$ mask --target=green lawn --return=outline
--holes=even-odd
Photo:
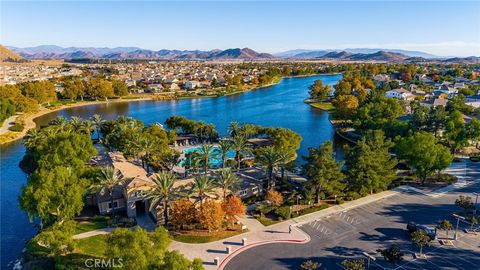
[[[106,244],[107,235],[95,235],[97,236],[93,236],[86,238],[75,240],[76,244],[75,251],[74,253],[78,253],[86,255],[90,255],[96,257],[101,257],[105,254]]]
[[[331,112],[335,110],[335,108],[332,104],[331,102],[313,102],[308,104],[311,105],[311,106],[319,109]]]
[[[75,234],[78,234],[95,230],[107,227],[107,225],[105,221],[81,221],[83,222],[78,222],[75,230]]]
[[[242,233],[244,233],[238,230],[236,231],[222,231],[214,233],[202,232],[194,231],[186,233],[176,234],[172,235],[173,240],[180,242],[187,243],[206,243],[215,241],[231,237],[238,234]]]
[[[281,220],[274,220],[267,217],[260,217],[256,219],[258,220],[258,221],[265,226],[268,226],[281,222]]]

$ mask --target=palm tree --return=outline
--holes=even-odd
[[[238,135],[239,135],[240,125],[238,122],[234,121],[233,121],[231,122],[230,122],[228,130],[230,134],[231,137],[234,138]]]
[[[190,169],[191,171],[196,172],[199,166],[199,161],[198,157],[199,153],[196,151],[192,151],[185,154],[185,157],[184,162],[185,160],[184,166],[186,170]]]
[[[80,117],[76,116],[72,116],[69,123],[73,130],[73,131],[77,132],[78,131],[82,128],[83,124],[83,120]]]
[[[257,131],[257,127],[255,125],[251,124],[245,124],[241,126],[239,130],[240,134],[241,134],[247,138],[247,139],[252,137],[252,136],[256,135]]]
[[[233,192],[234,191],[238,188],[240,184],[240,180],[236,175],[232,173],[231,169],[221,169],[217,175],[217,181],[216,183],[218,187],[222,188],[223,193],[223,197],[224,201],[226,199],[227,191],[229,190]]]
[[[177,179],[173,173],[169,172],[161,172],[156,174],[154,180],[154,186],[152,190],[147,193],[147,199],[152,199],[150,206],[151,211],[159,202],[163,202],[164,225],[167,227],[169,218],[168,212],[168,208],[171,200],[173,200],[175,195],[173,186]]]
[[[148,138],[144,138],[140,140],[140,154],[142,157],[142,165],[147,171],[147,175],[149,172],[149,168],[147,163],[151,155],[151,153],[155,151],[156,145],[156,141],[152,139]]]
[[[236,136],[235,138],[234,136],[232,143],[232,147],[235,152],[235,159],[237,163],[237,171],[240,170],[241,164],[241,152],[250,152],[251,148],[249,146],[247,141],[244,136]]]
[[[90,136],[91,136],[95,128],[95,127],[92,121],[88,120],[84,120],[86,121],[83,121],[83,124],[81,129],[87,134]]]
[[[227,140],[221,140],[217,143],[219,144],[218,150],[219,149],[222,160],[222,168],[225,168],[227,159],[227,155],[228,153],[232,148],[232,142]]]
[[[212,155],[211,151],[212,153],[213,146],[208,144],[202,144],[200,150],[198,153],[197,160],[201,162],[204,168],[204,174],[206,174],[210,164],[209,165],[209,161]]]
[[[102,127],[104,121],[99,114],[94,114],[91,120],[92,120],[93,125],[97,133],[97,140],[100,140],[101,127]]]
[[[48,123],[50,126],[54,126],[57,130],[61,131],[65,131],[68,130],[68,122],[66,118],[62,117],[58,117],[52,120]]]
[[[24,138],[24,142],[25,146],[29,149],[34,149],[38,144],[39,146],[40,141],[45,138],[44,134],[37,129],[29,129]]]
[[[108,192],[111,200],[110,202],[112,209],[112,217],[113,217],[115,210],[113,205],[114,203],[113,192],[116,187],[122,187],[124,182],[124,181],[121,177],[120,179],[120,174],[112,167],[108,166],[101,169],[101,175],[97,178],[99,182],[96,186],[100,188],[100,194],[103,195]]]
[[[267,190],[273,188],[275,181],[273,173],[274,169],[284,163],[288,156],[284,154],[283,151],[280,151],[274,147],[268,146],[260,149],[259,153],[256,158],[258,163],[262,166],[266,168],[267,178],[268,182],[267,183]]]
[[[201,207],[203,204],[203,200],[207,198],[212,197],[214,196],[213,192],[216,186],[214,181],[210,178],[205,175],[200,175],[194,178],[194,180],[193,187],[191,191],[197,197],[200,202]]]

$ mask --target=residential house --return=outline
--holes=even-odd
[[[164,89],[164,87],[160,84],[149,84],[147,88],[147,91],[154,93],[161,93]]]
[[[434,98],[426,100],[419,105],[424,106],[430,108],[435,108],[439,106],[447,107],[446,106],[448,101],[447,99],[439,98]]]
[[[194,90],[199,87],[200,87],[200,82],[195,80],[188,80],[190,81],[186,81],[183,85],[183,89],[184,88],[188,90]]]
[[[391,98],[396,98],[402,100],[412,100],[414,99],[414,95],[409,91],[405,89],[401,88],[400,89],[396,89],[387,91],[386,93],[386,97]]]
[[[479,108],[480,106],[480,95],[476,94],[478,95],[468,96],[466,97],[465,104],[468,105],[473,106],[475,108]]]

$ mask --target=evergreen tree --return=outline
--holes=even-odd
[[[303,157],[307,163],[304,166],[304,172],[308,180],[305,185],[314,192],[316,203],[319,203],[321,193],[324,192],[330,195],[337,195],[344,189],[344,185],[342,181],[344,177],[343,173],[341,171],[342,163],[337,162],[334,158],[332,143],[331,141],[327,141],[318,148],[310,148],[308,157]]]
[[[354,189],[361,194],[366,194],[386,190],[395,176],[395,167],[397,163],[396,159],[392,157],[388,150],[395,145],[388,139],[385,139],[384,133],[379,130],[367,132],[365,136],[360,140],[356,146],[350,149],[347,149],[346,163],[348,180]]]

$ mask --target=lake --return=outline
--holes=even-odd
[[[176,115],[215,124],[220,135],[226,135],[228,124],[232,121],[256,124],[264,126],[281,127],[289,128],[301,135],[303,139],[298,153],[299,157],[307,154],[309,147],[317,147],[326,140],[333,140],[338,159],[343,158],[342,146],[345,142],[336,136],[333,128],[328,119],[328,113],[305,104],[303,100],[308,98],[308,88],[315,80],[320,79],[326,84],[335,84],[343,75],[337,75],[322,75],[284,79],[278,84],[270,87],[262,88],[236,95],[214,98],[204,98],[186,99],[175,101],[140,101],[90,105],[66,109],[50,113],[34,120],[39,125],[46,125],[50,120],[60,116],[66,117],[77,116],[84,118],[88,118],[95,114],[100,114],[105,119],[113,119],[120,115],[130,116],[149,124],[157,122],[162,123],[170,116]],[[0,170],[1,202],[1,269],[12,269],[11,265],[7,267],[10,262],[18,258],[27,241],[35,234],[38,229],[35,225],[30,223],[25,213],[19,208],[17,199],[22,186],[26,181],[26,174],[21,171],[18,165],[24,155],[25,149],[20,141],[0,146],[1,156]]]

